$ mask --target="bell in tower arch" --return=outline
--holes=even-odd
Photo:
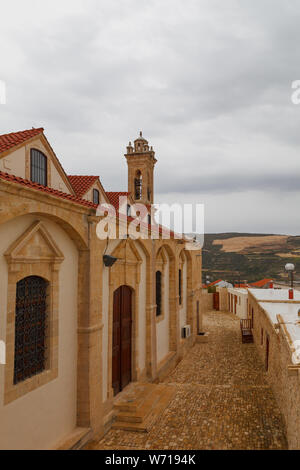
[[[139,169],[136,173],[135,182],[135,198],[136,200],[140,200],[142,197],[142,174],[140,170]]]

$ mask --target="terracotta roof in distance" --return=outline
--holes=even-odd
[[[16,132],[0,135],[0,153],[9,150],[14,147],[42,133],[43,133],[44,129],[42,128],[37,128],[39,129],[32,128],[34,129]]]
[[[68,178],[77,196],[81,198],[91,187],[99,178],[99,176],[76,175],[68,175]]]
[[[248,284],[252,287],[263,287],[268,284],[272,283],[274,281],[271,279],[264,279]]]

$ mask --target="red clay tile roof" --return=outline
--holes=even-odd
[[[122,197],[127,197],[131,194],[128,192],[106,192],[106,194],[109,200],[110,204],[114,206],[117,211],[119,208],[119,198]]]
[[[77,196],[81,198],[91,187],[99,178],[99,176],[74,175],[68,175],[68,178]]]
[[[207,287],[212,287],[221,282],[223,281],[220,279],[218,280],[214,281],[208,284]]]
[[[46,186],[43,186],[37,183],[32,182],[28,180],[6,173],[0,171],[0,179],[11,182],[19,184],[27,187],[41,191],[60,198],[65,199],[78,204],[92,208],[97,208],[97,205],[73,195],[62,192]]]
[[[274,281],[271,279],[265,279],[252,283],[248,284],[252,287],[262,287]]]
[[[2,135],[0,135],[0,153],[9,150],[14,147],[42,133],[43,133],[44,129],[42,128],[37,128],[39,129],[34,129],[16,132]]]

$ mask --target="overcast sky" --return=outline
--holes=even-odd
[[[291,104],[292,82],[300,78],[300,2],[296,0],[10,0],[2,0],[0,22],[0,79],[7,83],[7,105],[0,105],[0,134],[43,125],[47,137],[68,174],[99,174],[106,190],[127,190],[127,171],[124,153],[129,140],[135,140],[140,129],[156,151],[156,202],[189,202],[206,204],[206,232],[221,232],[225,231],[300,234],[300,105]]]

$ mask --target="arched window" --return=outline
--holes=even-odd
[[[179,303],[181,306],[182,302],[182,271],[183,270],[179,269],[179,280],[178,278],[179,283],[178,288],[179,286]]]
[[[100,195],[98,190],[97,189],[93,189],[93,203],[99,205],[100,201]]]
[[[136,200],[140,200],[142,197],[142,175],[140,170],[139,169],[136,173],[135,182],[135,198]]]
[[[35,276],[30,276],[21,280],[17,283],[16,294],[15,333],[14,381],[14,385],[38,374],[45,370],[46,326],[47,300],[47,291],[48,283],[43,278]]]
[[[131,208],[130,204],[127,204],[127,216],[130,217],[131,217]]]
[[[44,186],[47,186],[47,157],[42,153],[38,150],[34,149],[31,149],[31,157],[30,166],[31,170],[30,177],[31,181],[40,184]]]
[[[156,312],[156,316],[160,316],[162,313],[162,273],[159,271],[157,271],[156,274],[156,303],[157,307]]]

